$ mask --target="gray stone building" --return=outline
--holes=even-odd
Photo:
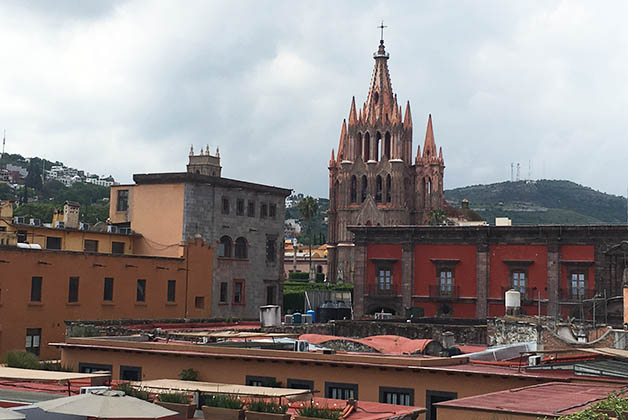
[[[259,305],[278,304],[282,301],[283,259],[283,238],[285,211],[285,198],[290,195],[291,190],[209,175],[213,173],[220,174],[219,156],[210,156],[208,150],[196,156],[191,152],[188,172],[173,173],[134,174],[135,184],[112,187],[110,213],[111,221],[121,226],[127,226],[143,236],[141,243],[135,247],[136,253],[181,256],[185,250],[177,244],[190,238],[201,237],[214,246],[213,269],[213,278],[208,280],[208,287],[212,287],[211,313],[213,318],[228,318],[251,319],[259,317]],[[205,302],[191,302],[190,305],[201,305]]]

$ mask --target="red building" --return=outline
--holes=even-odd
[[[509,288],[521,291],[522,311],[527,315],[537,315],[539,300],[542,315],[559,316],[572,316],[580,311],[581,302],[589,301],[596,294],[612,298],[620,296],[628,258],[622,250],[627,247],[628,232],[625,226],[444,227],[414,226],[397,227],[353,226],[348,229],[356,236],[353,251],[355,270],[354,312],[358,315],[384,311],[400,314],[406,309],[421,307],[426,316],[451,316],[459,318],[483,318],[505,315],[504,294]]]

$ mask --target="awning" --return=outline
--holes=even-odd
[[[50,371],[27,369],[4,367],[0,367],[0,379],[5,379],[21,381],[43,382],[48,381],[62,381],[97,378],[110,378],[112,374],[108,373],[101,374],[93,373],[94,374],[84,373],[66,372]]]
[[[307,399],[312,398],[312,391],[305,389],[296,389],[265,387],[241,385],[217,383],[194,381],[187,381],[171,379],[160,379],[138,382],[131,382],[132,385],[149,391],[156,392],[167,390],[175,391],[200,392],[216,394],[229,394],[244,397],[260,398],[269,397],[279,398],[284,397],[292,401]]]

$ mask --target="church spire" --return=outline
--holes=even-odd
[[[410,104],[408,100],[407,103],[404,118],[404,126],[410,128],[412,127],[412,119],[411,115]],[[430,122],[431,120],[431,115],[430,117]]]
[[[338,151],[337,155],[339,160],[343,160],[344,158],[344,144],[347,132],[347,127],[346,120],[343,119],[343,123],[342,125],[339,143]]]
[[[423,158],[436,158],[436,148],[433,131],[431,114],[429,114],[423,151]]]
[[[351,126],[357,124],[357,117],[355,101],[355,95],[352,99],[352,100],[349,117],[349,126]]]
[[[385,121],[387,116],[390,118],[393,112],[392,108],[394,105],[394,98],[387,62],[389,58],[389,54],[385,50],[384,42],[382,38],[377,51],[374,55],[375,64],[372,79],[364,109],[364,117],[366,121],[373,121],[380,120]]]

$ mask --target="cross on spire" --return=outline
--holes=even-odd
[[[384,28],[386,28],[388,27],[384,25],[384,21],[382,20],[380,25],[378,27],[381,31],[381,35],[380,40],[383,41],[383,34]]]

